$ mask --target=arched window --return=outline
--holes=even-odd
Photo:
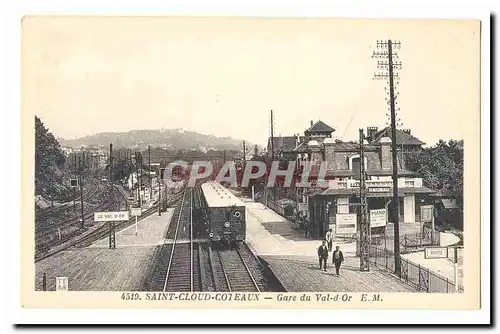
[[[354,177],[354,179],[358,180],[360,176],[360,167],[361,169],[360,163],[360,159],[361,161],[359,154],[356,154],[349,157],[349,169],[353,171]],[[367,159],[365,155],[364,159],[364,163],[365,171],[367,168]]]

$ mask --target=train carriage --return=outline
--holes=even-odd
[[[246,225],[245,204],[227,189],[220,184],[212,181],[204,183],[201,187],[206,206],[208,223],[208,239],[214,242],[219,242],[223,244],[234,244],[240,241],[244,241],[246,237]]]

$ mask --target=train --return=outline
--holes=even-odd
[[[226,188],[219,183],[214,181],[209,181],[201,184],[201,190],[203,195],[204,207],[207,230],[207,239],[222,246],[227,246],[231,247],[235,246],[240,242],[246,240],[246,215],[245,204],[237,197]]]

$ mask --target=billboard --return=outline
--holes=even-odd
[[[142,208],[138,207],[139,208],[131,208],[131,216],[141,216],[142,212]]]
[[[357,230],[357,215],[355,214],[336,214],[336,224],[335,233],[338,234],[350,234],[348,235],[356,234]]]
[[[298,211],[303,211],[301,212],[308,211],[308,203],[298,203]]]
[[[386,209],[379,209],[375,210],[370,210],[370,227],[372,228],[377,227],[381,227],[386,226],[387,222],[386,217]]]
[[[433,209],[434,209],[433,205],[424,205],[426,206],[421,206],[421,222],[432,222],[433,214]]]

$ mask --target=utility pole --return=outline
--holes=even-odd
[[[393,42],[391,39],[386,41],[377,41],[377,48],[386,50],[388,51],[374,51],[372,57],[386,59],[388,60],[378,61],[377,65],[379,69],[386,69],[389,71],[375,74],[374,79],[388,80],[389,84],[389,100],[391,123],[392,159],[392,182],[393,198],[391,202],[391,221],[394,227],[394,245],[395,267],[395,274],[401,277],[400,246],[398,200],[398,178],[397,155],[396,128],[396,101],[397,95],[394,91],[395,89],[394,78],[399,79],[398,73],[394,73],[394,69],[401,69],[401,62],[396,60],[400,57],[392,48],[401,48],[401,42]]]
[[[112,164],[113,162],[113,146],[110,142],[109,149],[109,180],[110,184],[113,184]]]
[[[160,167],[158,170],[158,210],[158,215],[161,216],[162,205],[161,196],[161,190],[162,170]]]
[[[83,194],[82,175],[82,171],[83,170],[79,169],[79,185],[80,191],[81,217],[81,227],[84,228],[84,213],[83,198]],[[79,164],[80,166],[80,163]]]
[[[86,170],[85,159],[85,151],[82,151],[82,171],[81,175],[82,181],[83,182],[85,170]]]
[[[141,192],[141,177],[139,174],[140,170],[142,167],[141,153],[140,152],[136,152],[136,170],[137,176],[138,194],[138,199],[139,207],[142,207]]]
[[[75,216],[76,214],[76,195],[77,197],[76,191],[76,187],[74,187],[73,190],[73,209]],[[78,174],[77,163],[77,157],[75,151],[73,154],[74,160],[74,172],[75,178]]]
[[[359,154],[360,158],[360,271],[369,271],[369,255],[370,245],[369,232],[370,226],[367,217],[367,209],[366,186],[366,177],[364,159],[365,156],[364,151],[364,136],[363,129],[360,129],[359,132],[360,150]]]
[[[270,128],[271,136],[271,166],[275,159],[274,152],[274,121],[273,110],[271,110],[270,118],[270,122],[271,130]],[[275,188],[273,183],[272,194],[274,200],[275,194]],[[267,188],[267,184],[266,182],[266,186]],[[267,203],[267,198],[266,201]]]
[[[244,140],[243,142],[243,165],[245,165],[246,161],[246,144]]]
[[[149,144],[148,147],[148,178],[150,186],[150,200],[151,200],[153,196],[152,193],[152,187],[151,170],[151,148]]]

